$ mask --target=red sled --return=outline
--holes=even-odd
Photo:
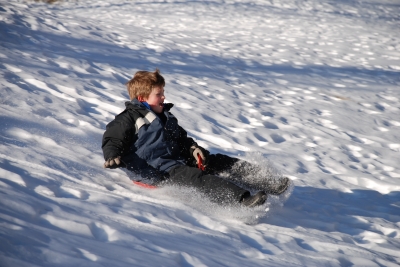
[[[156,189],[157,187],[158,186],[151,185],[136,181],[133,181],[134,184],[141,187],[149,189]]]

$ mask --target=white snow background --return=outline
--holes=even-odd
[[[258,266],[400,266],[400,0],[265,0],[162,1],[96,0],[62,1],[51,4],[42,2],[0,0],[0,266]],[[102,168],[101,138],[106,126],[123,108],[128,96],[124,84],[139,70],[153,71],[158,66],[166,80],[166,101],[176,104],[172,111],[189,134],[213,153],[224,153],[264,165],[270,162],[283,174],[291,178],[295,186],[285,199],[270,197],[267,204],[253,210],[215,206],[191,190],[175,188],[148,190],[135,187],[122,170],[107,170]]]

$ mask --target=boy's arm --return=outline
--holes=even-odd
[[[122,112],[122,114],[118,115],[115,120],[111,122],[107,125],[105,133],[103,134],[102,147],[104,158],[106,160],[105,167],[112,167],[115,160],[116,165],[119,165],[119,161],[120,157],[124,155],[124,153],[128,151],[130,147],[135,130],[135,129],[130,126],[135,124],[129,120],[129,116],[124,116]],[[107,162],[112,163],[108,166]],[[117,167],[122,167],[120,166],[114,166]]]
[[[180,139],[181,155],[185,157],[186,159],[190,160],[194,159],[197,165],[198,163],[198,159],[197,154],[201,154],[200,155],[203,161],[203,165],[205,166],[207,165],[210,153],[209,151],[201,147],[191,138],[187,136],[187,132],[180,126],[179,125],[180,131]]]
[[[189,153],[190,149],[193,145],[197,145],[197,143],[191,138],[187,136],[187,132],[180,126],[179,127],[179,132],[180,130],[179,138],[179,142],[181,149],[181,154],[189,156]]]

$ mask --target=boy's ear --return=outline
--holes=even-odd
[[[137,99],[141,102],[145,102],[145,100],[142,96],[138,96]]]

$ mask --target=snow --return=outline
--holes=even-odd
[[[0,266],[326,266],[400,266],[400,260],[400,2],[396,0],[335,1],[327,0],[277,0],[149,1],[113,0],[57,1],[52,4],[25,0],[0,1]],[[122,170],[106,170],[102,168],[101,140],[105,127],[123,108],[128,96],[124,84],[138,70],[152,70],[159,68],[166,80],[167,101],[176,104],[172,111],[189,134],[212,153],[224,153],[264,165],[270,163],[294,182],[293,190],[281,198],[270,197],[267,204],[255,209],[219,206],[203,199],[199,193],[183,188],[143,189],[136,187]]]

